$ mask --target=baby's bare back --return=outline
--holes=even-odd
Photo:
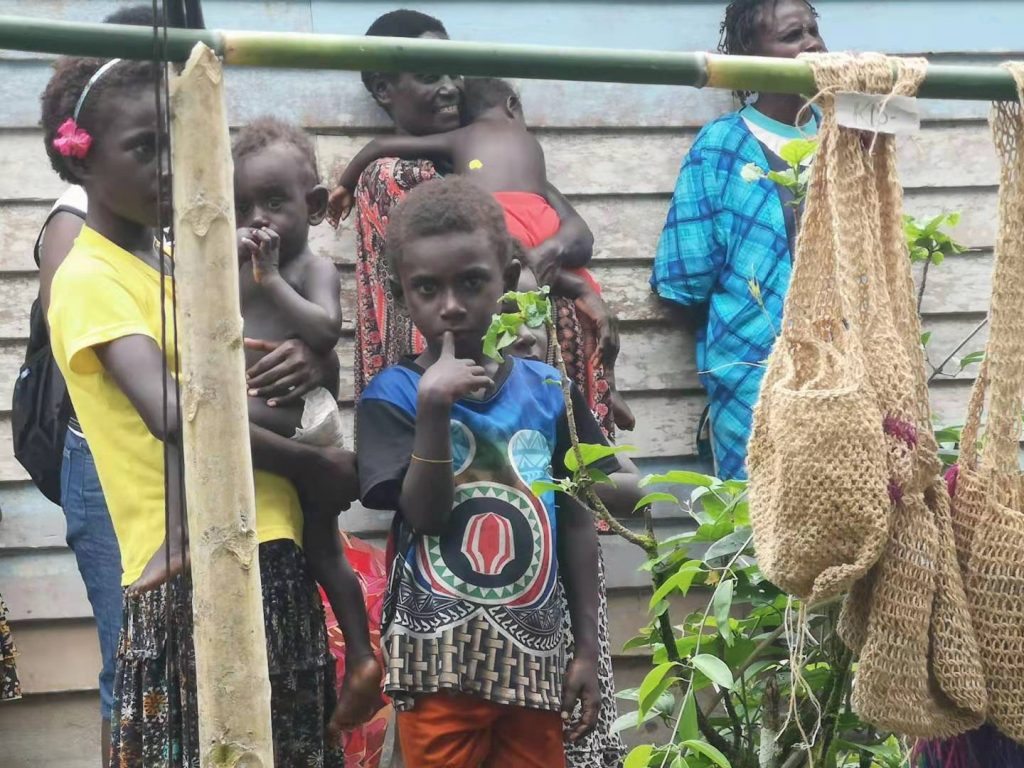
[[[513,123],[496,123],[482,121],[468,126],[461,135],[454,149],[453,158],[456,173],[463,175],[490,193],[516,191],[545,195],[547,190],[546,168],[543,151],[537,139],[523,126]]]

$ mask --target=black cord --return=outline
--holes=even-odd
[[[159,253],[160,290],[161,347],[164,489],[164,558],[168,579],[161,588],[163,592],[166,641],[165,673],[169,696],[180,687],[173,685],[178,640],[172,630],[175,623],[172,601],[171,576],[171,542],[174,535],[180,536],[181,552],[183,556],[186,539],[185,524],[184,478],[180,440],[180,424],[170,425],[167,351],[168,341],[167,303],[168,276],[170,280],[174,358],[174,396],[180,414],[180,387],[178,383],[179,357],[176,315],[176,295],[173,264],[167,258],[168,238],[173,245],[173,193],[164,181],[174,179],[170,155],[169,72],[167,61],[168,17],[166,0],[158,6],[157,0],[152,0],[153,20],[153,59],[155,67],[154,95],[157,114],[156,147],[158,181],[157,188],[157,229],[155,240]],[[179,451],[174,460],[177,464],[181,515],[179,531],[171,531],[170,496],[171,485],[169,473],[172,459],[168,440],[179,440]],[[172,704],[167,700],[167,766],[171,764],[174,747],[173,718],[169,716]],[[165,201],[172,212],[170,222],[165,221]]]

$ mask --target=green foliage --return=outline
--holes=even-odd
[[[966,249],[952,237],[943,227],[957,227],[961,217],[959,212],[940,214],[928,220],[920,220],[908,215],[903,216],[904,230],[912,263],[929,262],[937,267],[949,256],[961,253]]]
[[[623,731],[656,718],[673,730],[670,743],[635,748],[626,764],[651,768],[683,764],[695,768],[759,768],[763,738],[779,746],[772,766],[778,768],[795,753],[807,751],[800,728],[811,734],[820,721],[822,734],[811,748],[815,765],[830,768],[860,767],[861,758],[876,760],[878,768],[890,768],[878,755],[898,754],[899,742],[877,733],[859,721],[848,706],[852,669],[851,657],[835,634],[836,606],[808,609],[808,629],[814,641],[808,641],[801,674],[808,684],[794,691],[791,684],[790,651],[784,629],[787,609],[795,614],[801,606],[765,579],[754,558],[746,482],[722,480],[692,472],[672,472],[643,479],[643,487],[686,484],[691,489],[677,497],[659,489],[656,502],[671,496],[692,522],[692,529],[660,542],[642,569],[651,573],[655,586],[650,602],[650,623],[626,644],[628,649],[648,648],[654,665],[636,695],[639,711],[620,717],[618,725]],[[679,622],[665,622],[674,599],[699,594],[706,596],[706,607],[689,613]],[[791,696],[795,699],[797,716],[783,727]],[[667,695],[676,692],[671,711],[666,711]],[[721,699],[717,707],[707,704],[712,697]]]
[[[544,286],[540,290],[532,292],[509,292],[502,297],[502,304],[514,304],[516,308],[513,312],[495,314],[483,340],[483,352],[489,357],[498,361],[502,360],[501,350],[515,343],[520,328],[524,325],[532,329],[551,324],[551,307],[548,287]]]
[[[781,146],[780,157],[789,165],[785,171],[764,170],[754,163],[747,164],[741,171],[742,178],[751,183],[766,179],[790,191],[794,198],[787,204],[793,207],[799,207],[806,196],[810,175],[810,161],[819,146],[816,139],[794,139]]]

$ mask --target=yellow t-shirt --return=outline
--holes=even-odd
[[[164,540],[164,491],[163,446],[149,431],[143,420],[96,356],[93,347],[130,335],[143,335],[161,344],[160,273],[87,226],[83,228],[72,249],[53,279],[48,317],[53,355],[65,378],[78,419],[88,439],[121,550],[124,586],[135,581]],[[286,479],[264,472],[255,472],[258,541],[289,539],[301,544],[302,514],[295,487]],[[166,302],[169,370],[173,371],[173,332],[170,281],[167,277]]]

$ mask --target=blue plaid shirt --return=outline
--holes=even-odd
[[[701,381],[708,393],[717,472],[723,479],[746,478],[745,460],[752,419],[765,364],[781,326],[784,299],[790,280],[792,260],[783,207],[776,185],[767,179],[749,183],[740,176],[744,166],[751,162],[767,170],[766,153],[739,113],[731,113],[705,126],[685,159],[659,243],[651,281],[652,288],[663,298],[687,306],[708,305],[708,320],[697,336],[697,363]],[[764,308],[755,299],[754,290],[759,290]]]

